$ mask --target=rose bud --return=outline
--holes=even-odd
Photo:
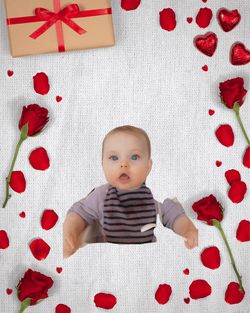
[[[31,104],[26,107],[27,106],[23,106],[22,114],[19,123],[19,128],[21,131],[24,125],[25,127],[25,124],[28,124],[28,129],[27,136],[33,136],[41,132],[49,120],[48,111],[46,108],[41,107],[37,104]]]

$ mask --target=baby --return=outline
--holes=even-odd
[[[157,214],[159,214],[162,224],[185,238],[185,246],[190,249],[198,245],[198,231],[192,222],[186,215],[183,208],[177,200],[166,199],[163,203],[159,203],[154,199],[150,189],[145,184],[146,179],[152,168],[151,151],[151,146],[148,136],[145,131],[139,128],[131,126],[121,126],[110,131],[104,138],[102,148],[102,165],[106,179],[108,183],[94,189],[90,193],[87,197],[74,204],[68,211],[63,227],[63,252],[65,258],[71,255],[80,247],[91,242],[106,242],[118,244],[142,244],[156,241],[153,230],[156,225]]]

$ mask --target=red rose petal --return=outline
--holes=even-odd
[[[9,288],[7,288],[6,291],[7,294],[10,295],[12,294],[13,290]]]
[[[189,269],[187,267],[184,271],[183,269],[183,272],[185,275],[189,275]]]
[[[121,0],[121,8],[127,11],[133,10],[137,9],[141,2],[141,0]]]
[[[0,249],[5,249],[9,247],[9,239],[7,234],[5,230],[0,230]]]
[[[204,7],[206,8],[201,8],[198,13],[196,17],[196,21],[197,25],[201,28],[205,28],[209,25],[213,15],[212,10],[210,8]]]
[[[242,292],[239,291],[240,286],[239,285],[239,284],[235,282],[231,282],[227,287],[227,289],[225,293],[225,301],[230,304],[236,304],[241,302],[244,297],[245,293],[244,288]]]
[[[171,31],[175,29],[176,25],[176,23],[175,12],[170,8],[165,8],[159,13],[160,15],[160,24],[161,28],[167,31]]]
[[[25,191],[26,187],[26,181],[24,175],[22,171],[13,171],[11,175],[10,182],[9,184],[12,189],[13,190],[18,193],[21,193]]]
[[[210,116],[214,115],[215,111],[211,109],[210,108],[208,112]]]
[[[96,307],[99,307],[105,309],[111,309],[116,305],[117,301],[115,296],[111,294],[101,293],[99,293],[94,296],[94,300]]]
[[[218,39],[216,34],[212,32],[209,32],[204,35],[199,35],[194,38],[194,44],[197,49],[204,54],[210,57],[212,57],[216,50],[217,46]]]
[[[184,302],[187,304],[191,303],[190,302],[190,298],[184,298]]]
[[[192,17],[187,17],[186,19],[189,24],[192,23],[193,19]]]
[[[59,275],[62,271],[63,270],[62,267],[57,267],[56,270],[58,274],[59,272]]]
[[[26,216],[26,214],[23,210],[20,214],[19,212],[19,215],[21,218],[25,218]]]
[[[202,2],[206,3],[208,1],[206,0],[202,0]]]
[[[168,302],[170,297],[172,293],[172,289],[170,285],[166,284],[160,284],[155,294],[155,298],[158,303],[161,304],[166,304]]]
[[[194,280],[189,287],[189,293],[191,298],[193,299],[197,299],[206,297],[210,295],[212,291],[212,289],[210,285],[204,280]]]
[[[248,168],[250,168],[250,147],[247,147],[244,154],[243,159],[243,165]]]
[[[9,77],[13,76],[14,72],[15,71],[9,70],[8,69],[7,74]]]
[[[37,73],[34,77],[33,75],[33,81],[35,92],[39,94],[44,95],[48,93],[50,88],[48,76],[43,72],[39,72],[41,73]]]
[[[232,127],[228,124],[222,124],[224,125],[220,125],[215,132],[215,134],[220,143],[225,146],[228,147],[232,146],[234,143],[234,133]]]
[[[34,240],[30,243],[30,249],[33,255],[36,259],[40,261],[46,259],[50,251],[50,247],[43,239],[39,238]]]
[[[56,100],[57,102],[61,102],[62,101],[62,97],[60,96],[56,96]]]
[[[204,249],[200,256],[201,258],[202,264],[206,267],[212,269],[217,269],[220,265],[220,253],[219,249],[215,246],[214,246]]]
[[[219,167],[222,165],[222,162],[218,160],[216,162],[216,166]]]
[[[209,66],[205,65],[203,66],[202,67],[203,72],[204,71],[208,71],[208,67]]]
[[[241,220],[239,224],[236,232],[236,236],[237,240],[241,241],[242,242],[250,241],[250,221],[246,220]]]
[[[234,203],[240,203],[244,198],[245,194],[247,190],[247,186],[246,186],[245,182],[241,181],[236,181],[232,183],[231,187],[228,192],[228,196],[230,200]]]
[[[31,152],[29,157],[29,161],[31,165],[34,169],[43,171],[49,168],[50,164],[50,161],[47,152],[43,147],[39,147]]]
[[[234,169],[230,169],[232,170],[228,170],[225,172],[225,176],[227,181],[231,186],[232,184],[232,183],[236,181],[240,181],[241,180],[241,176],[239,172],[240,171],[238,171]]]
[[[47,210],[44,210],[41,220],[41,225],[43,229],[48,230],[52,228],[53,228],[56,223],[58,219],[58,217],[57,213],[53,210],[45,209]]]
[[[59,304],[56,306],[55,313],[70,313],[71,311],[70,307],[66,306],[68,305],[63,304]]]
[[[230,52],[230,61],[232,65],[244,65],[250,62],[250,50],[247,49],[243,43],[237,42],[236,43],[232,45]]]

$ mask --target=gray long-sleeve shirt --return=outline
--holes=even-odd
[[[91,225],[97,222],[101,225],[102,229],[104,227],[104,204],[108,190],[109,190],[110,186],[109,184],[105,184],[96,188],[86,197],[75,203],[71,207],[68,212],[74,212],[81,216],[87,223]],[[174,222],[180,215],[185,214],[185,212],[180,203],[167,198],[163,203],[153,200],[154,202],[155,213],[158,214],[163,225],[168,228],[173,229]],[[105,242],[107,241],[104,232],[102,231],[103,238],[97,241]],[[146,218],[141,218],[141,221],[146,224],[147,224]],[[154,235],[152,241],[157,241]],[[139,222],[137,217],[137,223]]]

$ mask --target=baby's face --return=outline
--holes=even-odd
[[[146,139],[142,136],[132,134],[123,132],[118,132],[111,135],[106,139],[104,144],[102,165],[107,181],[114,187],[126,190],[131,190],[139,188],[145,181],[152,167],[152,161],[149,157],[148,149]]]

